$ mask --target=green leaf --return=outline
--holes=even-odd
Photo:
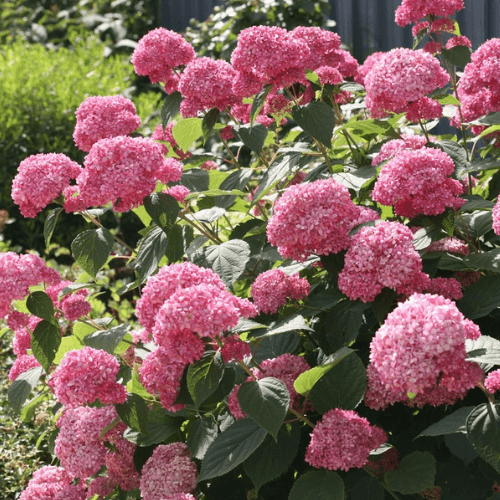
[[[478,238],[492,229],[492,212],[488,211],[477,211],[470,214],[462,214],[455,220],[455,227],[470,238]]]
[[[478,159],[470,162],[468,166],[464,171],[464,173],[489,170],[495,170],[500,169],[500,160],[492,158],[488,158],[486,159]],[[500,113],[494,113],[497,114],[500,116]],[[463,210],[463,206],[461,209]]]
[[[252,207],[275,186],[289,175],[294,167],[298,164],[302,156],[302,152],[291,152],[293,153],[283,155],[272,163],[262,178],[260,182],[257,190],[254,194],[252,201]]]
[[[183,236],[185,233],[184,229],[192,230],[192,226],[185,226],[175,225],[169,230],[168,242],[165,254],[171,264],[180,260],[181,260],[185,253],[185,250]]]
[[[43,371],[42,367],[35,367],[19,375],[16,379],[10,386],[8,390],[8,397],[10,405],[16,413],[20,413],[22,407],[29,396],[32,390],[38,383]]]
[[[233,129],[245,145],[258,155],[260,154],[266,138],[268,134],[268,129],[264,125],[260,124],[250,125],[248,124],[235,127]]]
[[[300,428],[298,424],[292,424],[290,433],[283,427],[278,434],[276,442],[269,434],[262,444],[243,464],[245,472],[249,477],[257,490],[266,483],[275,479],[285,472],[291,465],[297,454],[300,440]]]
[[[83,341],[85,345],[97,349],[101,349],[111,354],[114,354],[118,346],[130,329],[130,324],[123,324],[107,330],[98,330],[84,337]]]
[[[299,394],[306,395],[324,375],[338,364],[346,357],[354,353],[353,350],[346,348],[342,348],[333,355],[327,358],[325,363],[300,374],[294,383],[294,388]]]
[[[336,472],[325,470],[319,471],[310,471],[300,477],[294,484],[289,495],[288,500],[344,500],[344,484],[341,478]]]
[[[478,454],[498,472],[500,472],[500,409],[498,404],[483,403],[472,410],[467,419],[466,425],[468,438],[471,443]]]
[[[253,126],[255,119],[258,115],[262,108],[265,102],[267,96],[271,90],[273,86],[270,84],[268,84],[256,95],[252,103],[250,114],[250,125]]]
[[[186,443],[192,455],[197,459],[202,460],[211,444],[214,442],[218,435],[218,427],[216,422],[213,417],[209,416],[207,417],[199,418],[189,430],[188,437]]]
[[[220,188],[222,190],[230,191],[237,190],[243,190],[246,186],[250,180],[253,174],[253,169],[239,169],[232,173],[221,183]],[[233,204],[237,196],[217,196],[215,202],[216,206],[224,208],[227,208]]]
[[[263,337],[260,341],[253,354],[254,359],[258,363],[266,359],[272,359],[286,353],[294,353],[300,342],[300,335],[294,331]]]
[[[116,404],[115,408],[120,418],[127,426],[136,431],[148,434],[148,426],[147,426],[149,411],[147,404],[142,397],[136,394],[128,394],[126,403],[120,404]]]
[[[164,230],[168,230],[175,224],[180,208],[177,201],[170,195],[163,193],[152,193],[152,194],[144,198],[144,206],[155,223]]]
[[[202,248],[193,254],[193,262],[199,265],[203,265],[210,268],[219,275],[228,288],[242,275],[250,258],[250,245],[243,240],[233,239],[218,245],[213,245]]]
[[[162,408],[156,408],[152,410],[149,410],[147,420],[147,434],[132,430],[126,430],[123,437],[140,446],[149,446],[163,442],[169,438],[179,430],[183,421],[167,415],[166,411]]]
[[[172,133],[175,140],[184,153],[186,153],[194,141],[202,136],[202,120],[198,118],[183,118],[176,123],[172,129]]]
[[[425,489],[434,486],[434,480],[436,472],[436,461],[432,454],[428,452],[415,451],[402,459],[397,470],[389,471],[385,473],[385,480],[389,487],[394,491],[406,494],[416,494],[421,492]]]
[[[468,318],[473,320],[487,315],[496,308],[500,306],[500,276],[484,276],[467,288],[464,293],[463,298],[458,301],[457,305],[461,312]]]
[[[44,235],[45,243],[46,247],[48,247],[55,228],[60,214],[62,213],[63,209],[61,206],[50,211],[46,218],[44,225]]]
[[[472,52],[470,48],[463,46],[457,46],[450,49],[443,49],[442,54],[445,59],[454,65],[463,68],[469,63],[471,62],[471,56]]]
[[[166,252],[168,243],[168,239],[163,229],[159,227],[155,227],[147,233],[140,245],[135,266],[135,271],[138,278],[143,281],[157,270],[159,264]]]
[[[467,269],[468,265],[462,256],[447,253],[438,259],[437,267],[440,269],[458,271]]]
[[[354,410],[363,399],[367,384],[366,377],[366,370],[362,362],[358,356],[356,354],[347,356],[328,371],[315,383],[309,393],[309,398],[316,411],[321,413],[325,413],[331,409],[340,408],[347,410]]]
[[[203,117],[202,126],[202,132],[204,143],[206,141],[212,132],[215,124],[216,124],[218,119],[220,115],[218,108],[213,108]]]
[[[451,157],[454,162],[457,172],[461,172],[465,171],[468,166],[467,155],[462,145],[456,142],[448,140],[439,140],[426,146],[428,147],[437,147],[441,149]]]
[[[165,129],[169,122],[173,120],[179,113],[180,109],[180,105],[183,99],[182,95],[177,91],[176,91],[171,94],[166,96],[163,102],[161,109],[161,120],[163,129]]]
[[[82,343],[79,338],[75,335],[71,335],[66,337],[62,337],[60,345],[55,355],[53,362],[55,365],[60,364],[66,353],[74,350],[78,350],[84,347]]]
[[[475,407],[463,407],[440,420],[420,433],[417,437],[447,435],[457,433],[466,433],[466,421],[468,416]]]
[[[110,231],[104,228],[98,228],[84,231],[77,236],[73,241],[71,245],[72,254],[77,264],[85,271],[95,279],[98,272],[105,263],[112,249],[114,240],[113,236]]]
[[[212,394],[213,394],[219,385],[224,373],[224,364],[220,352],[215,353],[212,351],[205,353],[201,359],[195,363],[188,366],[187,377],[187,386],[190,394],[197,408]]]
[[[491,125],[500,124],[500,112],[493,112],[479,119],[478,122],[483,123],[481,124]]]
[[[31,341],[31,347],[33,354],[37,360],[42,366],[47,373],[55,358],[56,353],[61,343],[62,337],[60,327],[52,322],[43,319],[34,329]]]
[[[357,301],[343,300],[334,306],[327,315],[327,330],[326,332],[328,341],[332,350],[337,349],[343,346],[348,346],[351,342],[355,341],[359,333],[359,330],[363,322],[365,312],[371,305]]]
[[[208,172],[201,169],[196,168],[184,172],[181,178],[181,184],[188,188],[191,192],[197,193],[207,191],[209,188],[209,184],[210,180]]]
[[[185,214],[187,219],[205,223],[207,224],[212,223],[216,221],[221,217],[226,214],[226,209],[219,207],[212,207],[212,208],[201,210],[197,212],[189,214]]]
[[[302,106],[294,106],[292,109],[292,116],[296,123],[308,134],[322,143],[328,148],[330,147],[335,123],[335,114],[332,108],[323,102],[314,101]]]
[[[482,363],[482,367],[486,371],[490,368],[492,364],[494,365],[498,359],[498,354],[500,351],[500,341],[487,335],[481,335],[478,339],[474,340],[466,339],[466,350],[468,354],[467,361],[472,361]]]
[[[304,330],[313,331],[313,330],[306,322],[303,316],[297,313],[296,313],[281,320],[270,324],[268,330],[265,334],[265,336],[272,336],[283,333],[293,331],[300,331]]]
[[[461,207],[461,208],[457,210],[458,215],[463,212],[475,210],[492,210],[495,205],[495,203],[491,201],[483,199],[482,197],[474,195],[473,196],[467,195],[461,196],[469,201]]]
[[[500,249],[497,248],[490,251],[478,254],[472,254],[466,257],[466,261],[469,267],[481,270],[485,270],[499,273],[500,269]]]
[[[240,388],[237,394],[237,398],[242,410],[251,418],[270,433],[275,439],[287,413],[290,402],[290,395],[284,383],[276,378],[270,377],[266,377],[256,381],[242,383]]]
[[[203,461],[199,478],[199,482],[216,477],[221,476],[232,470],[247,459],[262,443],[268,432],[250,418],[246,418],[235,422],[228,428],[218,436],[216,440],[211,444],[206,453]]]
[[[26,305],[30,313],[39,318],[45,319],[50,322],[54,322],[54,307],[51,298],[44,292],[40,291],[37,291],[30,293],[27,299]]]
[[[365,476],[358,480],[357,480],[352,489],[348,489],[348,496],[349,500],[385,500],[385,490],[378,478],[369,476]]]
[[[377,173],[376,169],[370,166],[366,166],[349,172],[343,172],[335,174],[332,176],[335,180],[349,189],[353,190],[358,194],[364,185],[368,183],[372,179],[376,177]]]

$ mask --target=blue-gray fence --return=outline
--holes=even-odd
[[[411,27],[401,29],[394,21],[394,14],[397,7],[401,4],[401,0],[330,0],[331,8],[331,19],[335,20],[337,25],[334,29],[341,37],[342,41],[351,48],[352,53],[357,59],[362,61],[368,55],[376,51],[386,51],[396,47],[412,47]],[[470,38],[474,49],[478,48],[487,39],[500,36],[500,0],[465,0],[465,9],[457,13],[457,20],[461,23],[462,33]],[[181,33],[189,24],[189,19],[194,18],[203,21],[210,15],[214,6],[223,4],[223,0],[156,0],[159,1],[161,26]]]

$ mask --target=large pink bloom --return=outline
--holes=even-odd
[[[401,5],[397,8],[395,16],[396,23],[400,26],[403,27],[411,23],[416,23],[421,19],[429,15],[438,16],[452,16],[455,12],[464,8],[464,0],[403,0]]]

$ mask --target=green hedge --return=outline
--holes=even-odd
[[[6,227],[5,236],[14,244],[26,248],[44,249],[42,221],[22,218],[10,197],[11,184],[20,162],[29,155],[54,152],[63,153],[79,163],[83,161],[84,154],[75,147],[72,135],[76,120],[75,111],[84,99],[92,95],[111,95],[122,94],[129,97],[135,92],[133,67],[127,55],[116,55],[105,58],[103,54],[105,45],[96,39],[73,39],[71,49],[50,50],[38,45],[19,42],[0,47],[0,176],[2,180],[0,192],[0,209],[7,209],[16,222]],[[143,122],[156,110],[159,93],[143,93],[133,98]],[[58,243],[67,246],[73,234],[69,231]]]

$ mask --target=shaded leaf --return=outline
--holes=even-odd
[[[310,471],[300,477],[294,484],[289,495],[288,500],[344,500],[345,496],[344,491],[344,485],[342,479],[336,472],[327,470]]]
[[[432,454],[428,452],[415,451],[409,455],[405,456],[401,461],[397,469],[385,473],[385,480],[390,488],[394,491],[406,494],[416,494],[421,492],[425,489],[434,486],[434,480],[436,472],[436,461]]]
[[[183,99],[181,94],[177,90],[171,94],[166,96],[166,97],[163,101],[161,109],[161,120],[163,129],[165,129],[169,122],[173,120],[179,113],[180,109],[180,105]]]
[[[202,460],[211,444],[214,442],[218,435],[218,429],[217,422],[210,416],[207,417],[199,418],[190,429],[186,443],[192,455],[197,459]]]
[[[258,155],[260,154],[266,138],[268,134],[268,129],[264,125],[260,124],[256,124],[252,126],[248,124],[232,128],[238,136],[245,145]]]
[[[322,143],[328,148],[330,147],[335,123],[335,114],[332,108],[323,102],[313,101],[303,106],[294,106],[292,109],[292,115],[297,124],[308,134]]]
[[[152,193],[152,194],[144,198],[144,206],[154,222],[160,227],[165,230],[171,229],[175,223],[178,214],[180,210],[178,203],[172,196],[164,193]]]
[[[273,87],[271,84],[268,84],[256,95],[252,103],[250,114],[250,125],[253,126],[255,119],[260,112],[265,102],[267,96]]]
[[[109,255],[112,249],[114,239],[111,233],[106,228],[100,228],[83,231],[73,241],[71,245],[72,254],[77,264],[95,279],[97,273],[106,262]]]
[[[216,390],[221,380],[224,373],[224,363],[220,351],[216,353],[210,351],[205,353],[201,359],[193,364],[189,364],[187,374],[187,386],[194,403],[197,407]]]
[[[50,367],[55,358],[56,353],[61,343],[62,337],[60,327],[52,322],[43,319],[34,329],[31,341],[31,347],[33,354],[37,360],[42,366],[46,372],[49,372]]]
[[[46,218],[44,225],[44,235],[45,243],[46,247],[48,247],[59,217],[59,216],[63,210],[61,206],[50,211]]]
[[[220,115],[219,109],[215,107],[210,110],[203,118],[202,125],[202,132],[204,143],[211,134],[213,130],[214,126],[217,122]]]
[[[159,264],[166,251],[168,243],[167,235],[165,233],[159,226],[151,229],[142,241],[140,245],[135,266],[135,271],[139,279],[143,281],[157,270]]]
[[[121,420],[129,427],[134,430],[147,434],[148,432],[148,425],[147,427],[149,410],[143,398],[136,394],[128,394],[126,403],[120,404],[116,404],[115,408]]]
[[[19,375],[16,379],[10,386],[8,390],[8,397],[10,405],[16,413],[20,412],[23,405],[28,398],[32,390],[38,383],[43,371],[42,367],[35,367]]]
[[[54,320],[54,307],[51,298],[44,292],[40,291],[37,291],[30,293],[27,299],[26,305],[30,313],[39,318],[45,319],[50,322]]]
[[[457,305],[461,312],[468,318],[473,320],[487,315],[493,310],[500,306],[500,276],[484,276],[467,288],[464,292],[463,298],[458,301]]]
[[[85,345],[97,349],[101,349],[111,354],[114,354],[118,346],[130,329],[130,324],[123,324],[107,330],[98,330],[84,337],[83,341]]]
[[[466,421],[468,416],[475,407],[464,407],[443,418],[443,419],[435,423],[420,433],[417,437],[430,436],[437,436],[458,433],[466,433]]]

